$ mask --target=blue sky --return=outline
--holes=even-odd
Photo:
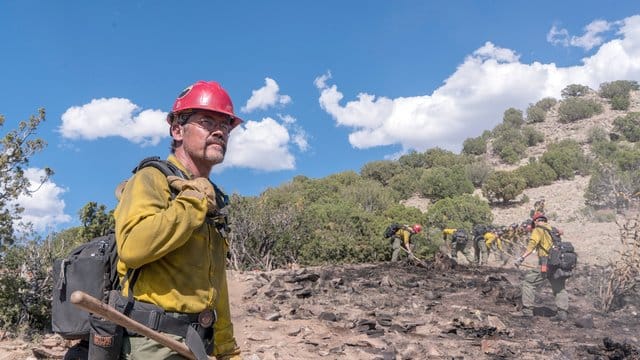
[[[6,117],[3,134],[44,106],[48,116],[37,135],[48,141],[47,149],[33,157],[28,174],[35,179],[44,166],[55,170],[52,180],[32,196],[19,199],[26,209],[24,217],[42,231],[58,230],[78,225],[77,211],[90,200],[114,208],[114,188],[144,156],[167,156],[170,141],[165,117],[180,90],[198,80],[216,80],[231,94],[237,114],[246,121],[232,132],[226,162],[212,171],[211,178],[230,194],[257,195],[269,187],[276,187],[299,175],[317,178],[348,170],[359,171],[366,162],[397,157],[411,150],[421,151],[437,146],[458,152],[464,139],[475,136],[501,122],[504,110],[512,106],[525,111],[528,105],[548,95],[559,99],[561,89],[574,82],[597,89],[602,82],[618,80],[640,80],[640,7],[636,1],[617,1],[615,7],[598,1],[349,1],[184,1],[179,3],[143,1],[1,1],[0,5],[0,45],[3,59],[0,68],[0,113]]]

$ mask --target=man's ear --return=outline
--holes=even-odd
[[[177,141],[181,141],[183,138],[183,126],[179,125],[178,122],[173,122],[170,126],[170,132],[173,139]]]

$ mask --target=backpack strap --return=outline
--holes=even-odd
[[[174,164],[157,156],[151,156],[153,157],[148,157],[140,161],[140,162],[132,171],[132,173],[136,173],[143,168],[151,166],[161,171],[166,177],[171,176],[177,176],[181,178],[186,179],[186,175]]]

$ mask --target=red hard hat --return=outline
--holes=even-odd
[[[533,217],[532,219],[533,221],[534,222],[540,219],[544,219],[542,220],[547,221],[547,217],[542,213],[540,212],[536,212]]]
[[[168,116],[167,120],[170,124],[176,114],[186,110],[195,109],[207,110],[228,115],[233,119],[232,124],[232,130],[243,121],[234,114],[233,105],[230,97],[226,91],[221,87],[219,83],[212,81],[198,81],[182,91],[177,98],[171,111]]]
[[[422,229],[421,225],[417,224],[416,223],[413,227],[414,232],[416,233],[420,233]]]

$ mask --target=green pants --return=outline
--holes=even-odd
[[[394,237],[394,239],[392,245],[392,249],[393,249],[391,261],[395,262],[400,260],[400,254],[404,252],[402,248],[402,240],[398,237]]]
[[[153,340],[143,336],[129,336],[125,335],[120,359],[125,360],[147,360],[151,359],[156,360],[181,360],[185,358],[169,348],[162,345]],[[163,333],[163,334],[176,340],[182,342],[183,338],[175,335]]]
[[[483,237],[478,237],[474,239],[474,241],[475,263],[479,265],[485,265],[487,262],[489,254],[485,241]]]
[[[457,259],[457,254],[458,252],[462,253],[468,262],[470,264],[474,264],[476,263],[474,258],[471,253],[470,249],[466,245],[454,243],[452,245],[452,254],[451,254],[454,259]]]
[[[525,308],[533,308],[535,303],[535,288],[547,280],[550,282],[555,300],[555,303],[558,310],[568,310],[568,295],[565,289],[565,284],[566,278],[553,279],[553,278],[547,275],[547,273],[543,273],[538,269],[532,269],[526,273],[521,286],[522,292],[522,303]]]

